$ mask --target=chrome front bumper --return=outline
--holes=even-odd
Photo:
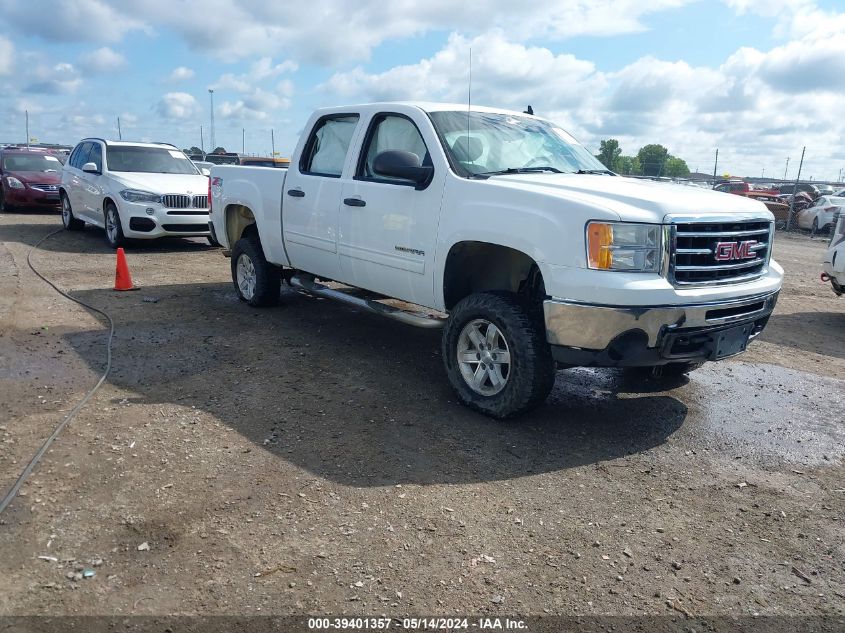
[[[544,302],[544,310],[547,340],[551,345],[588,350],[604,350],[622,335],[631,333],[644,334],[647,339],[647,348],[659,347],[666,335],[680,330],[717,329],[734,324],[756,320],[768,317],[774,309],[777,299],[778,291],[734,300],[685,305],[655,306],[608,306],[552,299]]]

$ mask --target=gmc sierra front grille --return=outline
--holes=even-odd
[[[188,208],[203,209],[208,209],[208,199],[207,195],[196,195],[194,196],[182,194],[164,194],[161,199],[164,207],[170,209],[186,209]]]
[[[766,271],[770,256],[773,224],[764,220],[755,221],[678,223],[671,226],[671,254],[669,276],[675,286],[715,285],[746,282],[762,276]]]

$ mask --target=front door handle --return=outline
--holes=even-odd
[[[343,202],[348,206],[358,207],[362,207],[366,206],[366,202],[359,198],[345,198]]]
[[[301,190],[297,189],[291,189],[287,191],[288,196],[296,197],[300,198],[305,197],[305,192]]]

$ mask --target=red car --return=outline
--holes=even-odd
[[[0,150],[0,212],[8,211],[16,207],[38,207],[59,210],[60,206],[59,189],[61,178],[62,164],[57,157],[47,152],[22,148]]]

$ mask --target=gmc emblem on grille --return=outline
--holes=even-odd
[[[755,239],[741,242],[717,242],[715,248],[714,257],[716,261],[725,261],[749,259],[756,257],[756,247],[758,243]]]

